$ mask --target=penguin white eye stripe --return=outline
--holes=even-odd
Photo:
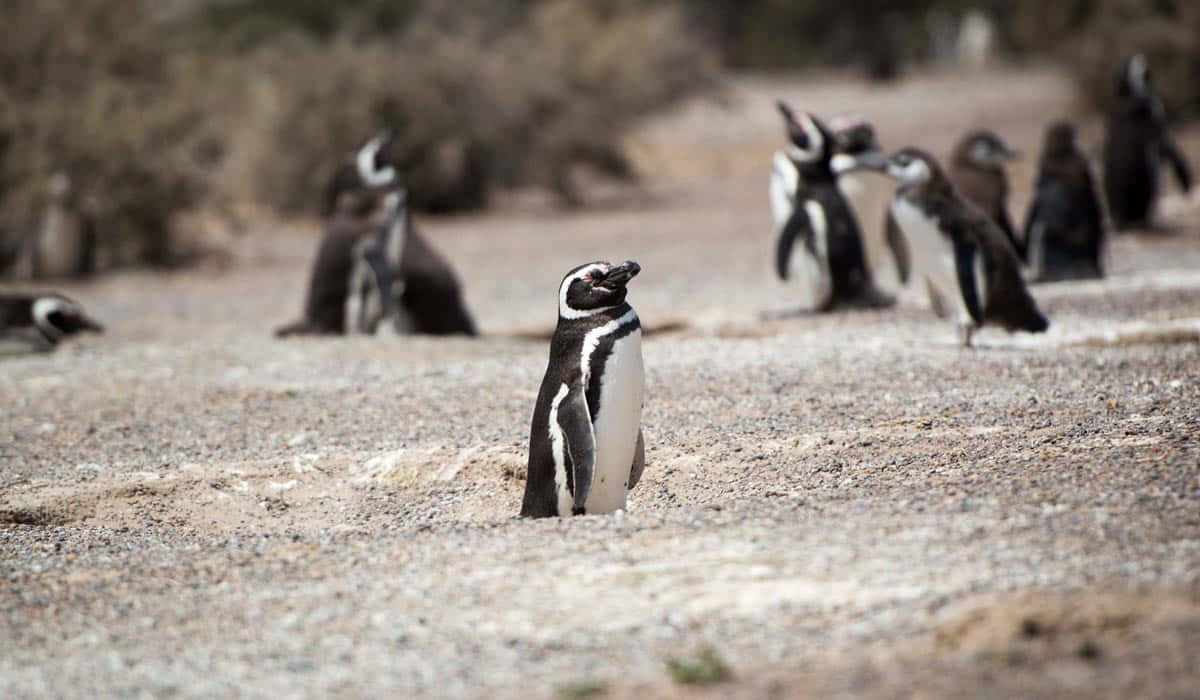
[[[602,274],[606,271],[597,265],[580,270],[563,280],[560,286],[559,295],[559,315],[567,319],[577,319],[592,316],[602,312],[612,307],[604,307],[582,310],[571,307],[567,299],[568,293],[573,282],[583,280],[587,280],[594,271]]]
[[[61,299],[49,297],[36,299],[32,306],[31,313],[37,326],[45,333],[54,338],[60,337],[64,334],[62,330],[52,325],[48,318],[50,314],[63,311],[67,308],[67,304]]]
[[[383,136],[377,136],[367,143],[359,152],[356,159],[357,170],[361,179],[368,185],[378,187],[390,184],[394,181],[396,174],[395,170],[391,165],[375,170],[375,159],[383,144]]]
[[[824,145],[824,139],[819,129],[808,114],[802,114],[797,121],[805,133],[808,143],[808,148],[803,149],[793,144],[789,144],[787,151],[791,158],[804,162],[813,162],[819,157]]]

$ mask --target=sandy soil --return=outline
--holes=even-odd
[[[943,153],[967,126],[991,124],[1031,156],[1014,168],[1014,214],[1023,210],[1044,119],[1070,112],[1069,90],[1056,72],[926,76],[883,89],[841,80],[738,79],[721,107],[697,102],[645,127],[631,143],[650,180],[645,190],[572,215],[517,208],[490,216],[420,222],[461,273],[482,339],[274,339],[269,330],[298,313],[317,231],[302,225],[254,232],[229,269],[126,274],[65,287],[110,328],[49,355],[0,360],[0,697],[72,696],[727,697],[1198,697],[1200,691],[1200,259],[1200,202],[1173,193],[1163,208],[1170,233],[1117,236],[1108,280],[1035,287],[1053,328],[1044,336],[1012,336],[985,328],[974,351],[956,348],[953,328],[920,307],[761,321],[790,302],[770,278],[765,172],[780,130],[770,102],[778,94],[825,114],[851,109],[876,118],[886,146],[915,141]],[[528,421],[544,365],[558,279],[573,264],[600,257],[643,264],[630,296],[647,326],[647,470],[624,515],[519,521]],[[711,687],[683,684],[665,659],[692,659],[708,648],[732,673]],[[1183,142],[1200,163],[1200,133],[1183,132]]]

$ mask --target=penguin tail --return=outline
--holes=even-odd
[[[1049,326],[1049,322],[1047,318],[1039,312],[1035,312],[1028,320],[1022,329],[1032,333],[1038,333],[1045,332]]]
[[[301,320],[277,328],[274,332],[275,337],[282,338],[294,335],[302,335],[320,333],[319,329],[307,320]]]

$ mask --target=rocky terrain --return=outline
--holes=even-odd
[[[388,338],[273,339],[271,329],[298,315],[318,230],[311,223],[258,230],[241,243],[233,265],[171,274],[131,273],[63,287],[109,327],[47,355],[0,358],[0,696],[766,697],[1197,697],[1200,681],[1200,201],[1172,191],[1162,208],[1163,231],[1115,236],[1106,281],[1039,285],[1033,292],[1053,326],[1039,337],[984,329],[974,350],[959,349],[953,328],[909,297],[895,310],[775,317],[789,299],[768,275],[770,228],[764,178],[781,130],[770,102],[778,95],[823,114],[853,109],[877,120],[885,146],[914,142],[943,154],[967,126],[992,125],[1027,154],[1013,170],[1015,214],[1024,210],[1045,119],[1070,113],[1069,90],[1053,70],[927,76],[882,89],[842,79],[735,79],[722,104],[696,103],[644,127],[630,145],[648,180],[636,193],[618,192],[575,214],[514,203],[494,215],[418,222],[457,268],[484,335],[478,339]],[[623,514],[537,521],[518,520],[530,413],[545,364],[559,278],[570,266],[595,258],[641,262],[630,296],[645,325],[647,471]],[[1200,131],[1181,132],[1186,149],[1200,163]]]

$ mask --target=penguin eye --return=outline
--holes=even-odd
[[[590,270],[587,275],[587,280],[594,282],[600,280],[602,276],[599,270]]]

